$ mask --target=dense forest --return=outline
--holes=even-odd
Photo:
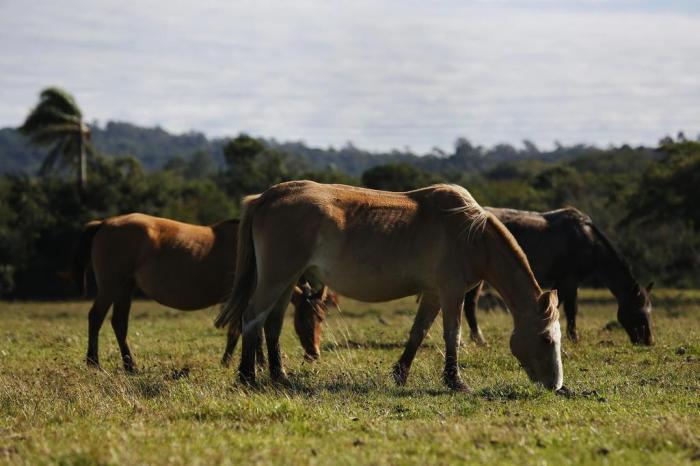
[[[604,149],[581,145],[542,151],[526,140],[520,149],[506,144],[485,148],[458,138],[451,154],[436,150],[421,156],[407,152],[371,153],[347,144],[343,148],[314,149],[301,142],[285,143],[246,136],[210,140],[200,133],[173,135],[159,128],[142,128],[126,123],[109,123],[102,127],[95,125],[81,126],[79,134],[87,138],[87,183],[75,186],[77,158],[67,157],[48,166],[46,159],[58,149],[68,151],[68,146],[32,145],[32,127],[0,129],[0,295],[7,298],[66,297],[74,295],[68,272],[73,241],[87,220],[136,211],[197,223],[210,223],[238,215],[239,198],[285,180],[304,179],[360,185],[387,190],[407,190],[439,182],[457,183],[467,188],[481,204],[532,210],[549,210],[571,205],[587,212],[609,236],[629,261],[639,280],[652,280],[669,287],[700,287],[700,234],[700,142],[686,139],[683,135],[662,139],[657,147],[611,147]]]

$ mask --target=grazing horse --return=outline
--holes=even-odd
[[[652,326],[650,293],[653,283],[644,288],[635,280],[627,263],[607,238],[595,225],[589,216],[574,208],[567,208],[543,213],[489,207],[485,208],[499,219],[510,231],[523,249],[539,283],[558,290],[558,295],[563,304],[567,322],[567,335],[573,341],[578,341],[579,337],[576,327],[577,301],[577,289],[581,281],[590,276],[596,276],[611,290],[618,303],[617,317],[633,344],[652,345],[654,340]],[[465,295],[465,314],[470,327],[471,339],[480,344],[485,343],[475,317],[476,305],[482,285],[480,284]]]
[[[125,370],[132,372],[135,368],[133,357],[127,343],[128,322],[133,292],[137,288],[159,303],[180,310],[199,310],[225,301],[233,279],[239,222],[235,218],[209,226],[201,226],[135,213],[86,223],[76,249],[73,271],[75,282],[84,288],[87,270],[92,269],[97,286],[97,295],[89,313],[89,325],[87,359],[88,364],[99,367],[98,348],[99,332],[110,306],[114,305],[111,322],[120,350]],[[308,359],[316,359],[320,352],[319,345],[320,321],[304,321],[296,328]],[[321,296],[302,283],[305,288],[295,287],[295,307],[305,315],[322,315],[324,309],[314,310],[324,306]],[[240,335],[230,332],[222,363],[228,365]]]
[[[541,291],[530,269],[525,256],[508,230],[493,216],[482,209],[464,188],[451,185],[437,185],[401,194],[339,185],[326,185],[305,180],[276,184],[260,195],[246,197],[241,224],[233,291],[214,324],[244,331],[239,377],[243,383],[255,383],[255,349],[258,344],[260,327],[265,329],[270,374],[274,381],[287,382],[281,362],[279,339],[284,313],[296,282],[304,274],[330,286],[344,296],[367,302],[385,301],[418,294],[422,296],[416,321],[432,321],[442,307],[446,350],[443,378],[449,388],[460,391],[469,389],[460,378],[457,358],[464,293],[485,279],[500,292],[513,312],[514,330],[510,342],[511,350],[532,380],[553,389],[561,388],[563,381],[556,291]],[[414,353],[424,335],[418,324],[414,324],[406,354]],[[402,358],[394,372],[399,383],[405,382],[412,358]]]

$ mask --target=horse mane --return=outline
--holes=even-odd
[[[463,204],[460,206],[444,209],[448,212],[453,213],[461,213],[466,214],[463,230],[459,232],[461,237],[466,232],[467,239],[470,239],[474,232],[483,232],[485,228],[490,214],[484,209],[481,206],[465,188],[461,186],[453,184],[440,184],[432,186],[438,191],[444,190],[456,195],[459,201]]]
[[[550,293],[550,301],[549,305],[544,308],[544,320],[543,318],[544,328],[540,333],[545,334],[550,331],[551,327],[557,322],[559,321],[560,315],[558,306],[554,306],[551,302],[552,296]]]
[[[605,247],[607,251],[623,270],[632,280],[637,286],[639,286],[632,274],[631,267],[627,261],[617,250],[609,239],[591,220],[585,223],[589,226],[595,235]]]
[[[539,303],[539,298],[549,291],[542,291],[530,266],[527,257],[515,238],[506,227],[494,214],[487,212],[487,222],[491,229],[492,234],[496,235],[509,246],[513,253],[516,261],[520,266],[523,272],[525,272],[533,284],[535,284],[540,293],[537,298]],[[544,308],[540,307],[543,313],[541,322],[542,326],[541,333],[547,333],[556,322],[558,322],[560,316],[558,306],[552,305],[551,300],[553,295],[550,292],[549,297],[550,301]]]
[[[507,228],[495,215],[487,212],[487,222],[504,241],[510,246],[518,261],[525,269],[533,282],[539,285],[529,264],[527,257],[517,241]]]

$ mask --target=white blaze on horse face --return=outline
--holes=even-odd
[[[546,387],[553,390],[558,390],[563,384],[563,368],[561,358],[561,331],[559,322],[555,321],[544,334],[539,335],[538,344],[533,345],[537,352],[532,353],[535,381],[541,383]]]
[[[561,359],[561,330],[558,320],[550,326],[545,334],[539,333],[532,328],[516,330],[511,337],[511,349],[532,382],[540,383],[549,389],[558,390],[563,384],[563,367]]]
[[[552,338],[554,342],[554,349],[552,373],[554,374],[552,388],[554,390],[559,390],[563,385],[563,366],[561,358],[561,330],[559,321],[556,321],[550,330]]]

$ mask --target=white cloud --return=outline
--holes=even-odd
[[[700,93],[700,16],[679,11],[661,12],[655,2],[645,2],[648,10],[630,11],[626,2],[569,2],[570,8],[539,8],[548,2],[480,2],[466,5],[460,2],[227,2],[92,2],[74,0],[0,3],[0,125],[19,125],[42,86],[62,85],[75,94],[89,118],[126,120],[181,131],[195,128],[212,135],[233,134],[243,130],[278,139],[303,139],[315,145],[341,144],[350,139],[361,146],[377,149],[407,146],[423,151],[435,145],[449,147],[457,136],[466,136],[478,143],[515,142],[526,137],[546,146],[556,139],[566,142],[621,143],[654,143],[660,136],[683,129],[689,134],[700,132],[700,112],[695,111]],[[587,6],[591,3],[606,5],[605,9]]]

